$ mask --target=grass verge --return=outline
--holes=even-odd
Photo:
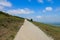
[[[2,12],[0,12],[0,40],[13,40],[16,34],[20,28],[22,26],[24,22],[24,18],[19,17],[10,15],[6,13]]]

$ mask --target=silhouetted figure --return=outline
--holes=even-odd
[[[30,20],[33,21],[33,19]]]

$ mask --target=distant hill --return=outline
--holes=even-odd
[[[10,15],[7,13],[3,13],[5,12],[0,11],[0,40],[13,40],[13,39],[20,28],[23,24],[24,20],[24,18],[15,16]]]
[[[60,23],[56,22],[58,23],[46,23],[48,24],[59,27],[60,25]]]
[[[51,25],[60,26],[60,23],[54,23]]]

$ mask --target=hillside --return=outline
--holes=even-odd
[[[58,27],[46,24],[37,22],[33,21],[35,22],[31,22],[37,26],[49,36],[52,36],[50,37],[54,38],[54,40],[60,40],[60,27]]]
[[[0,11],[0,40],[13,40],[13,39],[21,26],[23,25],[24,19],[24,18],[19,17],[10,15],[6,13]]]

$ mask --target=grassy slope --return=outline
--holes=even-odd
[[[12,16],[2,12],[0,12],[0,40],[13,40],[13,39],[15,36],[17,32],[22,25],[24,21],[24,18],[20,18],[15,16]]]
[[[53,37],[54,39],[55,40],[60,40],[60,27],[57,27],[46,24],[41,23],[37,22],[31,22],[37,26],[42,30],[49,36]]]

